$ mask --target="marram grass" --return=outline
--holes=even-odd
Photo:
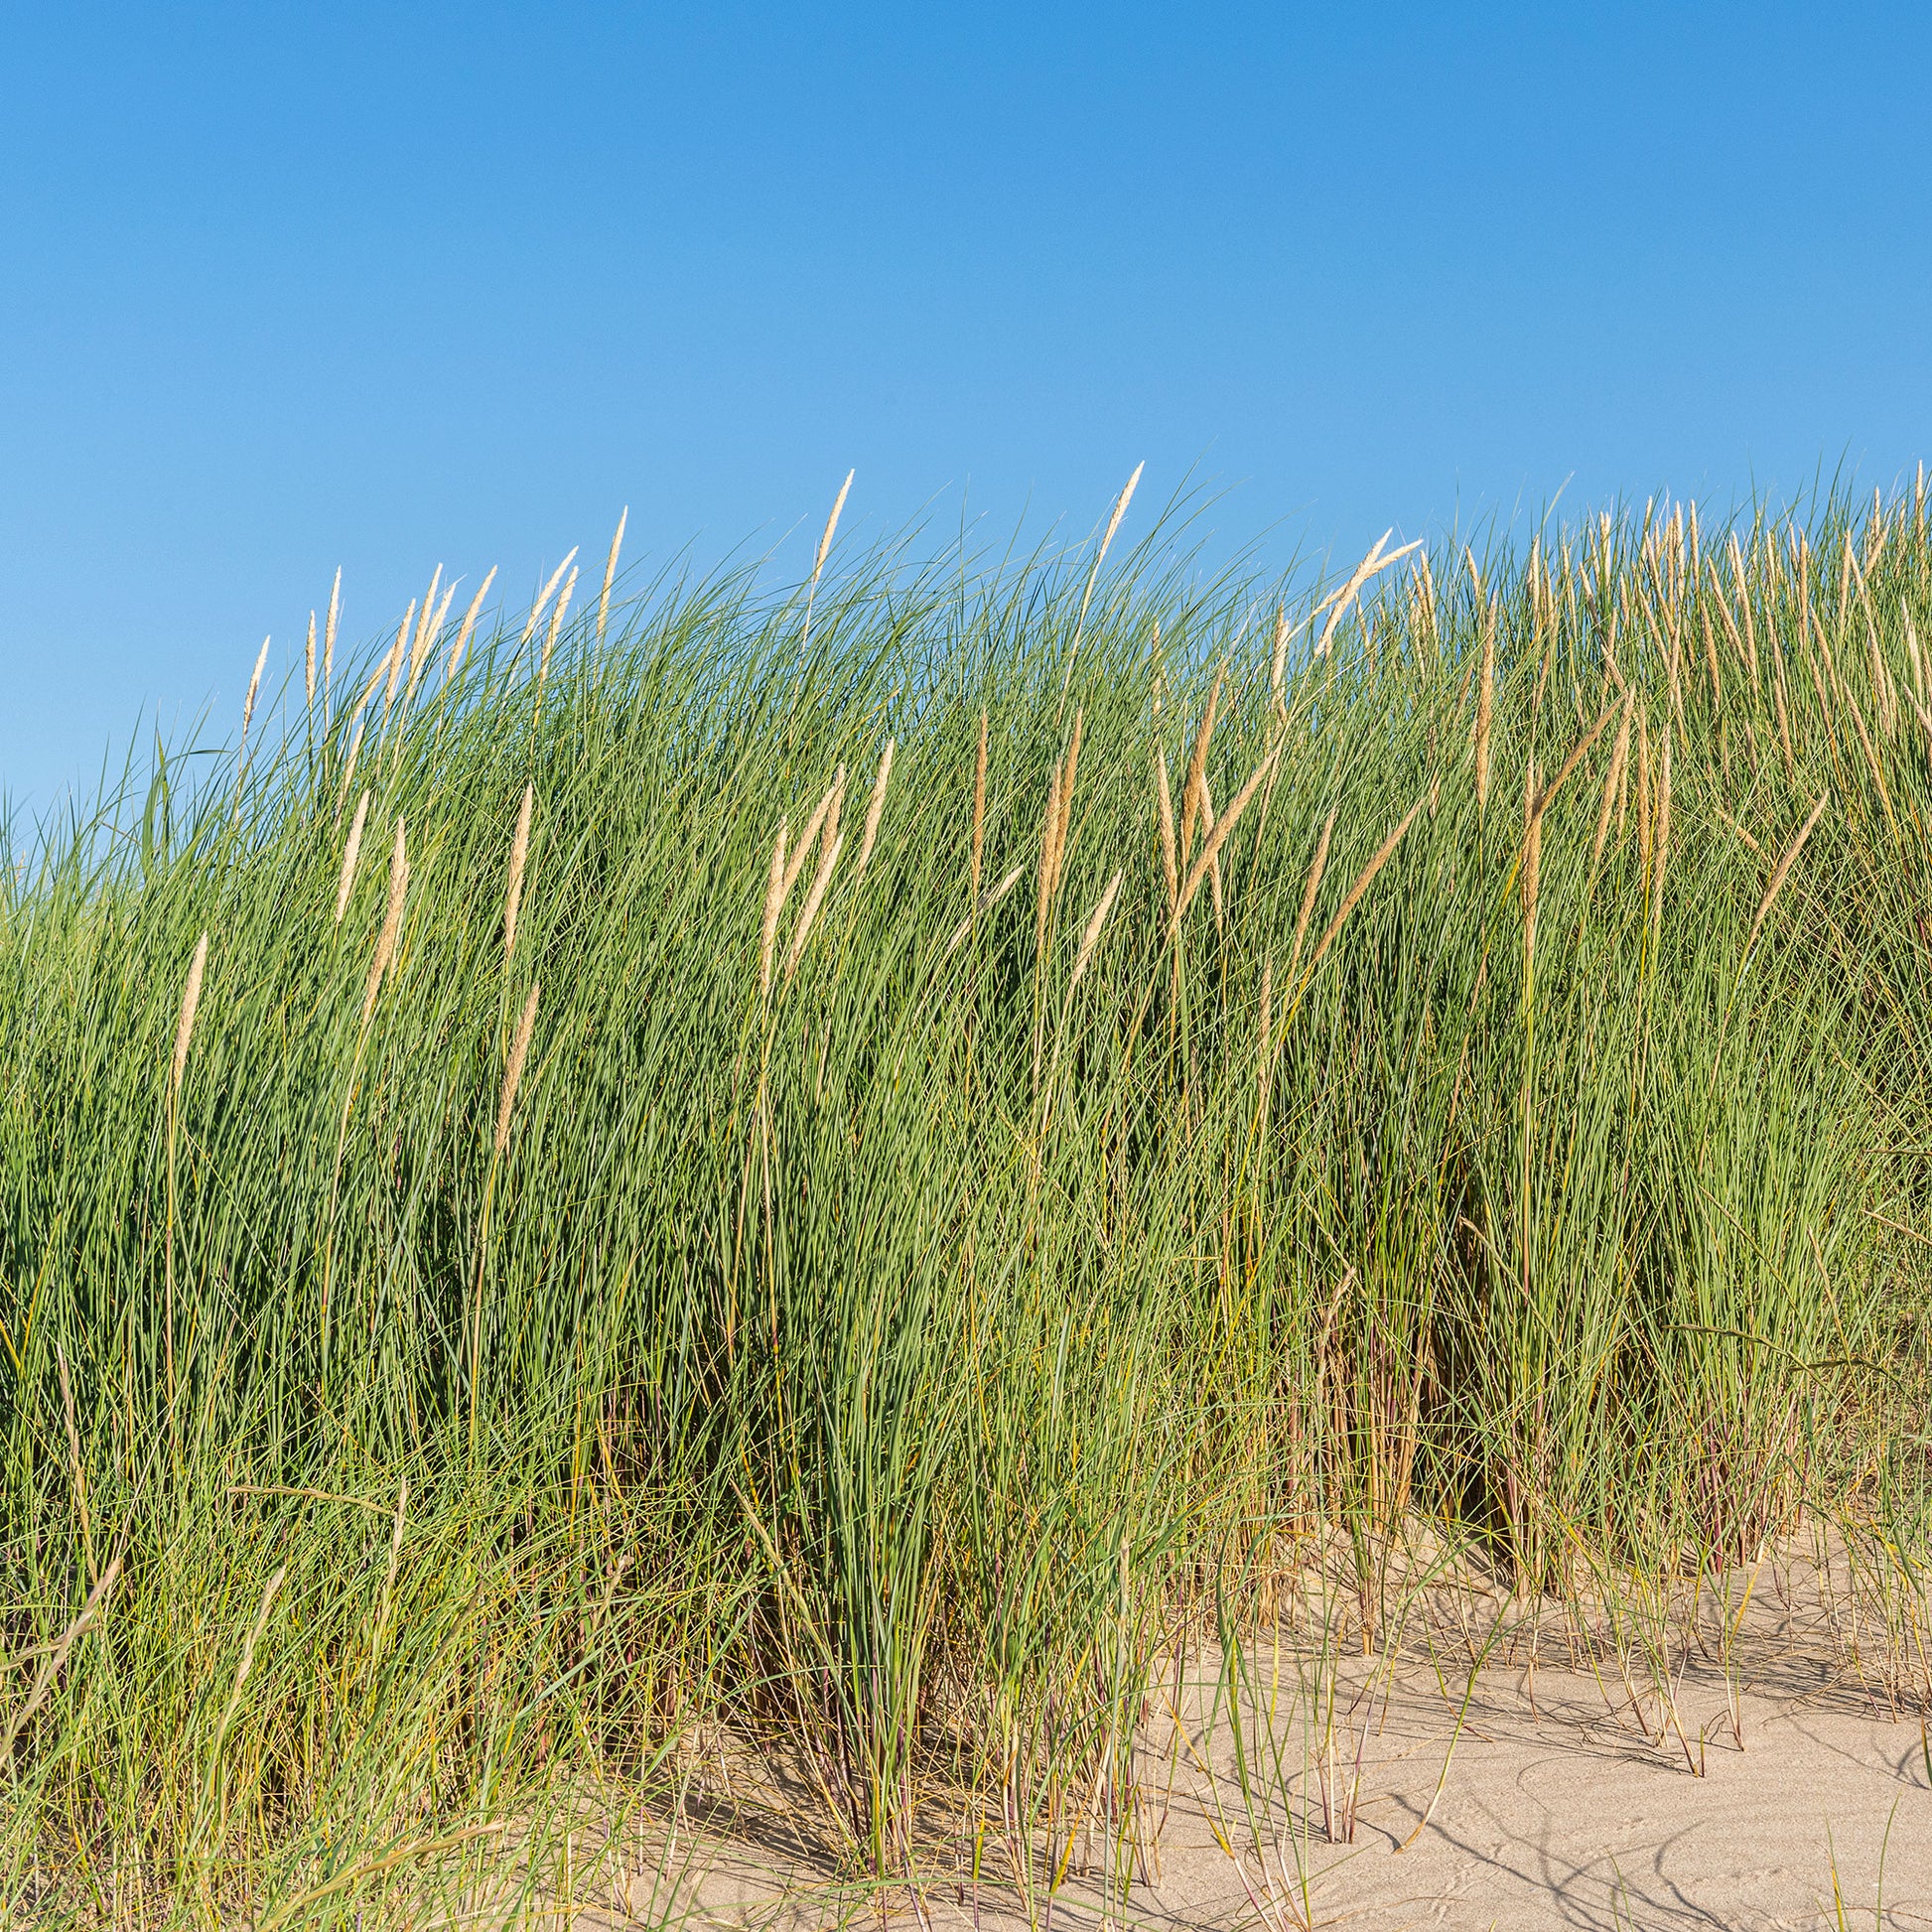
[[[0,905],[0,1416],[5,1423],[0,1877],[9,1915],[98,1926],[368,1924],[570,1892],[586,1820],[670,1813],[728,1732],[783,1758],[832,1857],[892,1878],[962,1815],[1021,1871],[1082,1819],[1132,1812],[1132,1735],[1162,1647],[1327,1551],[1353,1552],[1352,1642],[1384,1642],[1389,1553],[1420,1535],[1520,1595],[1581,1608],[1617,1580],[1718,1577],[1810,1520],[1882,1553],[1896,1685],[1923,1683],[1921,1351],[1932,1072],[1932,550],[1922,493],[1703,530],[1684,508],[1592,520],[1511,552],[1377,552],[1330,590],[1198,576],[1160,537],[1109,555],[1132,485],[1093,552],[1012,568],[832,555],[838,511],[795,595],[733,577],[623,601],[613,549],[593,615],[562,564],[524,618],[426,598],[362,662],[336,666],[337,597],[299,688],[255,699],[226,769],[186,785],[167,761],[17,855]]]

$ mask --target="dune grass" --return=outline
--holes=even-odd
[[[1932,545],[1922,491],[1710,529],[1682,506],[1592,519],[1514,548],[1382,554],[1326,586],[1198,572],[1165,535],[1011,564],[821,550],[796,592],[738,576],[574,601],[561,571],[527,614],[428,597],[365,655],[337,651],[334,602],[304,677],[262,693],[231,755],[157,762],[86,819],[27,840],[0,901],[1,1889],[10,1909],[83,1925],[376,1923],[605,1884],[626,1819],[662,1850],[680,1789],[714,1778],[728,1733],[788,1767],[803,1828],[855,1873],[903,1879],[948,1830],[1007,1874],[1063,1869],[1074,1834],[1138,1832],[1132,1744],[1164,1647],[1263,1612],[1275,1580],[1337,1563],[1346,1643],[1386,1642],[1395,1553],[1428,1544],[1526,1599],[1581,1606],[1725,1574],[1810,1519],[1861,1551],[1899,1694],[1925,1693],[1923,1348],[1932,996]]]

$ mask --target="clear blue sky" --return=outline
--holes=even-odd
[[[1192,469],[1237,490],[1215,513],[1224,532],[1316,550],[1541,504],[1571,476],[1566,504],[1666,488],[1728,500],[1848,465],[1868,486],[1907,472],[1932,443],[1932,9],[1922,5],[1080,5],[544,4],[67,4],[0,11],[0,789],[33,806],[83,783],[144,719],[229,731],[262,633],[284,663],[340,562],[351,635],[392,623],[434,564],[523,591],[573,542],[598,551],[626,502],[634,557],[815,529],[848,467],[860,528],[897,527],[937,493],[1008,524],[1028,507],[1086,529],[1140,459],[1149,509]]]

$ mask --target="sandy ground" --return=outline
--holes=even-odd
[[[888,1900],[894,1924],[1081,1931],[1102,1927],[1597,1928],[1932,1927],[1932,1741],[1835,1632],[1827,1639],[1789,1605],[1765,1611],[1728,1675],[1689,1643],[1641,1667],[1635,1650],[1591,1664],[1545,1638],[1533,1675],[1524,1644],[1497,1645],[1474,1676],[1445,1650],[1389,1663],[1279,1651],[1250,1659],[1240,1753],[1212,1652],[1191,1658],[1167,1685],[1136,1771],[1148,1803],[1135,1844],[1078,1841],[1058,1885],[1042,1866],[1027,1898],[997,1845],[987,1842],[977,1891],[962,1847],[931,1847],[918,1909],[902,1888]],[[676,1890],[693,1923],[746,1926],[879,1925],[879,1901],[831,1887],[804,1846],[787,1840],[780,1806],[703,1854],[703,1877]],[[670,1901],[661,1881],[639,1876],[598,1922],[662,1922]],[[1335,1763],[1326,1763],[1328,1686],[1333,1686]]]

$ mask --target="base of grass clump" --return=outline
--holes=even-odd
[[[937,1847],[1005,1861],[1009,1909],[1035,1910],[1080,1863],[1127,1888],[1159,1854],[1201,1655],[1248,1725],[1281,1628],[1322,1742],[1314,1787],[1254,1729],[1293,1816],[1336,1824],[1361,1669],[1429,1664],[1452,1721],[1528,1631],[1621,1694],[1650,1748],[1709,1753],[1673,1686],[1747,1644],[1761,1553],[1805,1524],[1835,1525],[1827,1623],[1898,1709],[1924,1708],[1923,1250],[1931,713],[1919,630],[1932,579],[1922,493],[1707,531],[1687,512],[1591,522],[1517,554],[1378,553],[1339,590],[1203,575],[1163,545],[1008,567],[839,558],[795,595],[738,577],[596,608],[409,621],[361,664],[335,662],[333,614],[301,682],[251,707],[226,767],[187,785],[159,760],[80,823],[23,839],[0,903],[0,1381],[6,1385],[3,1878],[11,1910],[85,1925],[399,1923],[566,1897],[659,1863],[651,1914],[675,1916],[683,1856],[730,1825],[733,1751],[786,1770],[783,1829],[815,1871],[918,1892]],[[1460,1602],[1466,1663],[1417,1630]]]

